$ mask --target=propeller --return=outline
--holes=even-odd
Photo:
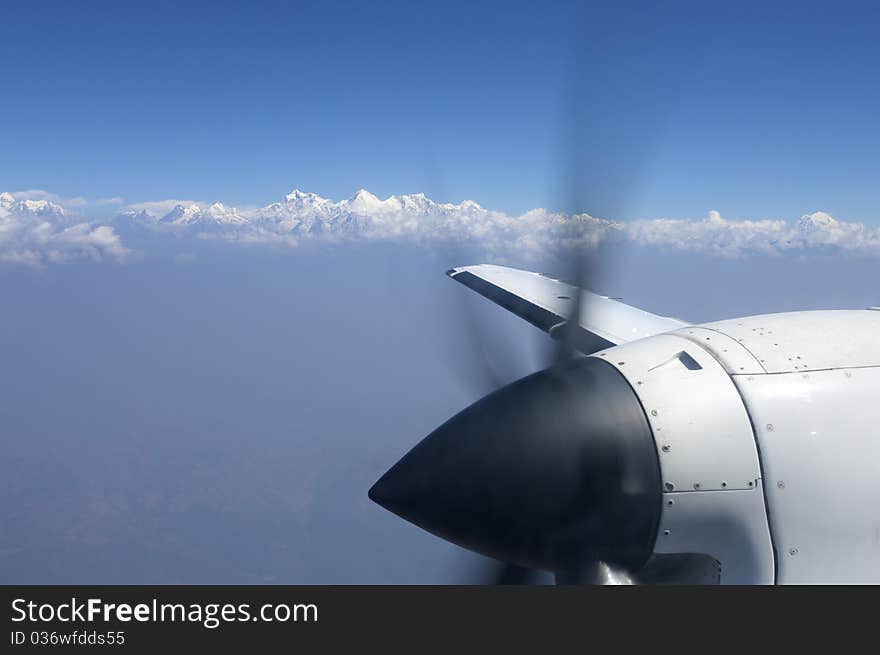
[[[575,227],[573,236],[557,254],[556,261],[568,261],[561,276],[575,288],[564,321],[549,331],[556,343],[546,368],[509,384],[497,362],[512,362],[519,354],[493,358],[491,344],[471,310],[460,304],[456,346],[467,383],[486,395],[432,432],[381,477],[369,491],[370,498],[390,511],[436,535],[498,561],[480,575],[482,583],[523,585],[537,580],[535,570],[554,572],[558,584],[633,584],[651,557],[661,509],[661,481],[654,439],[637,396],[620,373],[605,361],[586,357],[580,327],[586,320],[581,290],[591,287],[598,270],[597,251],[585,246]],[[588,140],[584,115],[591,105],[580,74],[583,52],[578,48],[566,114],[563,166],[567,194],[566,211],[571,217],[583,211],[601,176],[586,174],[586,155],[598,159]]]
[[[443,334],[447,342],[446,352],[453,372],[463,387],[477,399],[497,391],[522,375],[519,371],[528,369],[521,352],[514,349],[511,344],[493,334],[487,322],[486,312],[493,312],[489,306],[484,309],[478,306],[484,299],[470,294],[462,294],[458,288],[451,287],[449,296],[444,296],[444,300],[449,303],[447,314],[456,317],[456,330],[445,330]],[[544,583],[546,578],[534,569],[498,559],[482,558],[466,567],[466,577],[478,585],[527,585]],[[442,256],[445,262],[469,261],[470,256],[460,244],[449,244]],[[436,194],[441,187],[441,177],[434,171],[432,186]]]

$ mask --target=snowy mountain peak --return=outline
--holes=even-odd
[[[65,210],[61,206],[46,200],[23,200],[19,202],[19,206],[29,212],[37,214],[52,214],[63,215]]]
[[[199,214],[200,219],[204,217],[221,224],[241,224],[247,222],[247,218],[239,214],[238,210],[234,207],[227,207],[220,202],[216,202]]]
[[[390,199],[384,202],[368,191],[364,189],[359,189],[355,195],[348,200],[340,202],[337,206],[339,210],[352,213],[361,216],[365,216],[395,210],[395,203]]]
[[[21,215],[45,218],[61,218],[65,217],[65,211],[62,206],[47,200],[33,200],[27,199],[17,200],[10,192],[0,193],[0,205],[5,211]]]
[[[820,211],[814,213],[802,216],[798,223],[799,228],[804,231],[809,232],[831,228],[837,225],[838,221],[828,214]]]
[[[119,213],[118,216],[129,220],[138,220],[146,222],[150,222],[155,220],[155,216],[144,209],[128,209]]]
[[[391,196],[385,203],[387,205],[392,205],[395,210],[414,211],[424,214],[432,212],[437,209],[437,204],[433,201],[427,198],[425,194],[420,192],[420,193]]]
[[[376,200],[380,200],[374,194],[363,188],[358,189],[353,198],[356,199],[362,199],[369,200],[369,199]]]
[[[312,204],[328,202],[324,198],[314,193],[308,192],[304,192],[298,189],[296,189],[285,195],[285,201],[289,203],[308,203]]]
[[[349,201],[350,205],[357,205],[365,207],[374,207],[383,203],[379,198],[368,191],[368,190],[361,188],[356,193]]]
[[[186,224],[194,222],[198,219],[201,210],[199,206],[195,204],[190,204],[185,206],[181,204],[177,204],[173,209],[160,219],[160,222],[176,224]]]

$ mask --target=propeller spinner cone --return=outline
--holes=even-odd
[[[661,479],[655,444],[640,401],[623,376],[613,367],[599,358],[579,358],[523,378],[479,400],[427,436],[375,483],[368,494],[372,500],[405,519],[445,539],[485,555],[524,566],[558,572],[576,571],[600,560],[638,571],[652,552],[661,510]]]

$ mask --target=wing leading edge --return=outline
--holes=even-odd
[[[494,265],[483,264],[455,268],[447,271],[447,275],[554,337],[564,325],[577,289],[573,286],[541,274]],[[626,342],[681,328],[690,324],[674,318],[657,315],[582,289],[579,328],[575,340],[576,348],[586,354]]]

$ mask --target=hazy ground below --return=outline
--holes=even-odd
[[[485,302],[464,302],[469,292],[442,275],[451,265],[466,263],[420,249],[384,246],[275,253],[210,246],[180,260],[150,258],[121,265],[84,263],[55,266],[45,270],[0,269],[2,364],[0,368],[0,580],[9,583],[438,583],[472,580],[477,560],[372,505],[365,493],[373,481],[424,435],[482,393],[468,360],[466,308],[491,337],[490,353],[509,379],[542,366],[545,338],[528,325]],[[596,289],[651,310],[695,321],[780,310],[879,305],[877,261],[798,256],[732,260],[620,251],[611,256]]]

